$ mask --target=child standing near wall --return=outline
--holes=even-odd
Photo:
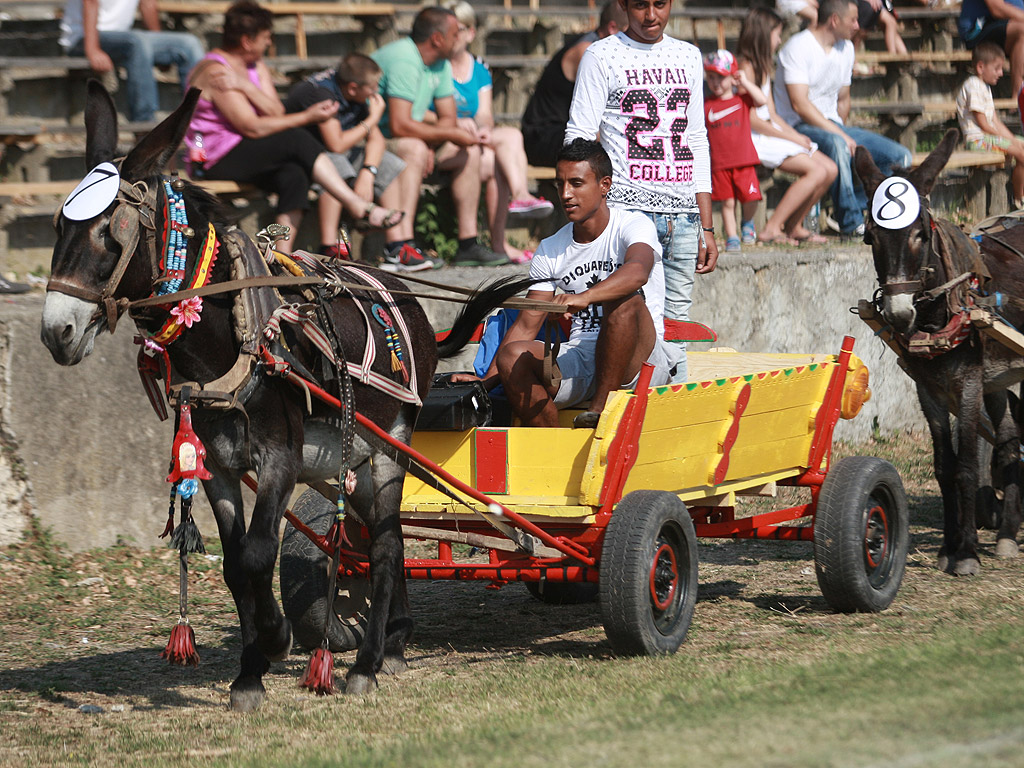
[[[704,65],[709,95],[704,103],[705,115],[711,159],[712,179],[712,200],[721,202],[727,252],[741,251],[741,240],[737,233],[735,205],[740,200],[742,221],[741,230],[743,243],[752,244],[757,241],[753,219],[758,203],[762,198],[756,172],[760,160],[751,140],[750,121],[750,109],[766,104],[767,98],[738,67],[732,54],[728,50],[720,49],[706,55]]]
[[[998,116],[995,109],[991,88],[1003,75],[1006,62],[1003,50],[993,42],[981,42],[973,50],[971,69],[973,73],[963,84],[956,98],[957,114],[966,147],[971,150],[998,150],[1013,157],[1015,161],[1012,175],[1013,203],[1017,210],[1024,206],[1024,140],[1014,135]]]

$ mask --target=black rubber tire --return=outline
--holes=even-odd
[[[533,597],[549,605],[574,605],[595,602],[598,598],[598,584],[590,582],[554,582],[545,580],[540,582],[524,582],[526,588]]]
[[[877,457],[846,457],[830,469],[820,491],[814,525],[814,548],[815,568],[820,589],[831,607],[840,612],[880,612],[894,601],[902,580],[909,544],[909,516],[905,492],[897,470],[888,462]]]
[[[674,653],[684,640],[692,619],[697,597],[698,579],[697,542],[692,520],[683,502],[673,494],[661,491],[634,491],[622,499],[616,507],[605,532],[600,563],[599,602],[605,630],[615,652],[621,655],[657,655]]]
[[[329,557],[305,535],[287,523],[281,547],[280,582],[283,611],[291,623],[294,643],[309,650],[319,649],[322,639],[327,601]],[[365,598],[368,588],[368,580],[339,577],[328,629],[329,648],[333,653],[356,649],[365,634],[365,615],[368,602]],[[335,515],[335,505],[313,490],[307,490],[297,500],[291,510],[305,525],[323,536],[329,531]]]

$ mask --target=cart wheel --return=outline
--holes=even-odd
[[[878,612],[888,607],[895,598],[903,576],[909,544],[909,517],[904,489],[897,470],[888,462],[874,457],[847,457],[830,469],[820,491],[814,525],[814,551],[816,574],[821,591],[831,607],[840,612]]]
[[[322,642],[327,600],[329,557],[306,536],[288,523],[286,527],[281,548],[280,583],[283,609],[292,626],[294,642],[310,650],[318,648]],[[335,653],[357,648],[365,632],[365,616],[368,606],[369,582],[365,579],[339,577],[328,629],[329,649]],[[325,535],[333,523],[336,507],[315,490],[307,490],[298,498],[291,511],[314,532]]]
[[[598,584],[590,582],[553,582],[545,580],[538,582],[524,582],[526,588],[533,597],[549,605],[573,605],[594,602],[598,599]]]
[[[697,594],[698,575],[696,537],[692,520],[684,504],[673,494],[661,491],[635,491],[623,498],[615,508],[605,532],[600,563],[599,600],[605,630],[615,651],[624,655],[650,655],[674,653],[684,640],[693,616]]]

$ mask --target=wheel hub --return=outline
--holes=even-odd
[[[678,588],[679,576],[678,565],[675,554],[671,546],[665,542],[661,542],[656,550],[651,567],[649,583],[652,603],[657,610],[664,611],[671,606]]]
[[[887,517],[884,509],[881,505],[876,505],[868,511],[864,540],[866,561],[871,569],[877,569],[884,563],[888,550],[889,534]]]

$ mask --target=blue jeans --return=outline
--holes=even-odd
[[[202,44],[193,34],[181,32],[166,32],[142,30],[101,31],[99,35],[101,48],[116,65],[126,70],[126,95],[129,119],[134,122],[152,121],[159,107],[158,88],[153,72],[153,66],[176,66],[183,91],[187,90],[187,78],[190,71],[205,54]],[[79,41],[68,52],[72,55],[84,54],[83,42]]]
[[[682,213],[676,214],[644,212],[655,224],[659,240],[662,247],[665,284],[665,296],[664,315],[668,318],[684,321],[689,320],[701,228],[700,216],[696,213]],[[673,382],[677,383],[686,380],[687,365],[685,343],[676,343],[681,355]]]
[[[835,162],[838,168],[838,175],[831,188],[835,217],[842,233],[849,234],[864,222],[864,211],[867,206],[866,194],[853,166],[853,159],[842,137],[818,127],[799,122],[794,127],[817,144],[819,149]],[[884,176],[890,176],[893,169],[911,167],[912,153],[900,144],[865,129],[835,123],[843,132],[858,144],[865,147]]]

